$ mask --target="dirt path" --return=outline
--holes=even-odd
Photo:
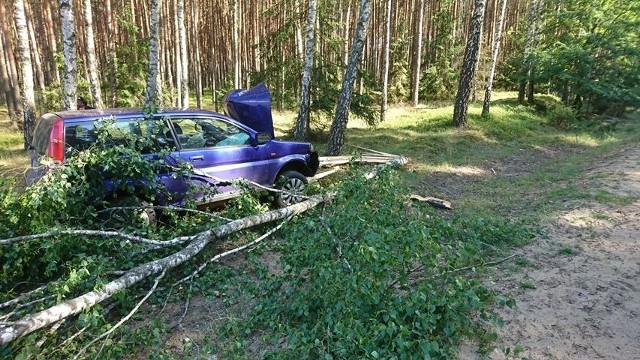
[[[495,275],[495,286],[501,290],[512,293],[517,301],[517,308],[501,311],[506,325],[499,330],[501,337],[499,346],[513,349],[520,344],[525,350],[517,356],[506,357],[500,347],[488,356],[492,359],[516,358],[541,359],[640,359],[640,143],[636,143],[617,153],[606,157],[581,179],[582,185],[592,193],[610,197],[605,202],[583,201],[568,203],[565,211],[560,212],[554,221],[546,226],[547,236],[520,250],[524,255],[526,266],[509,269],[500,269]],[[463,348],[461,358],[470,358],[470,353]],[[611,199],[617,200],[621,205],[612,205]]]

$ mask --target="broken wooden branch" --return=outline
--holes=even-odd
[[[411,201],[412,200],[417,200],[415,201],[425,202],[433,206],[438,208],[442,208],[450,210],[452,209],[451,203],[448,201],[433,197],[424,197],[417,195],[414,194],[410,196]]]
[[[81,236],[104,237],[118,237],[132,242],[167,246],[176,245],[188,241],[191,237],[187,236],[183,237],[179,237],[169,240],[164,241],[160,240],[148,239],[143,237],[132,235],[117,231],[89,230],[80,229],[78,230],[60,230],[37,234],[20,236],[0,240],[0,245],[10,245],[17,242],[30,241],[58,236]]]

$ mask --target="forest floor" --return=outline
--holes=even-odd
[[[499,345],[488,357],[492,359],[518,358],[541,359],[640,359],[640,247],[640,142],[627,143],[624,147],[595,160],[592,167],[582,174],[574,185],[595,195],[605,193],[609,201],[582,199],[564,200],[564,210],[557,212],[543,227],[545,235],[537,238],[530,244],[517,250],[523,257],[519,262],[520,266],[504,266],[496,270],[490,286],[503,292],[512,294],[518,303],[514,309],[505,308],[500,313],[506,324],[497,330],[500,336]],[[461,348],[460,359],[483,358],[476,354],[473,346],[466,344]],[[504,353],[509,347],[510,355]]]

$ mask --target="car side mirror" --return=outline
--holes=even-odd
[[[256,141],[258,145],[264,144],[272,140],[271,134],[266,132],[260,132],[256,134]]]

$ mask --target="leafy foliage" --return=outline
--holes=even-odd
[[[586,114],[600,114],[618,116],[629,106],[638,107],[640,103],[640,38],[637,33],[628,29],[637,29],[640,24],[640,5],[636,2],[628,2],[623,5],[616,1],[602,1],[599,6],[593,6],[591,2],[582,0],[554,1],[546,3],[549,10],[544,14],[546,21],[542,30],[543,37],[538,51],[534,54],[536,67],[535,82],[542,84],[548,83],[551,90],[560,95],[565,103],[573,105],[580,112]]]
[[[247,331],[260,331],[266,341],[281,345],[262,355],[266,358],[280,359],[319,358],[451,358],[461,338],[472,337],[486,342],[494,338],[484,327],[491,322],[499,321],[491,311],[491,305],[513,303],[485,288],[476,276],[484,271],[481,266],[489,250],[529,238],[531,233],[519,225],[491,219],[464,220],[460,219],[444,220],[427,209],[417,208],[407,204],[393,172],[384,171],[373,180],[365,180],[361,170],[356,170],[340,188],[333,202],[310,216],[295,221],[285,232],[285,242],[279,246],[282,274],[267,274],[257,288],[254,308]],[[244,337],[245,331],[238,329],[238,337]]]

